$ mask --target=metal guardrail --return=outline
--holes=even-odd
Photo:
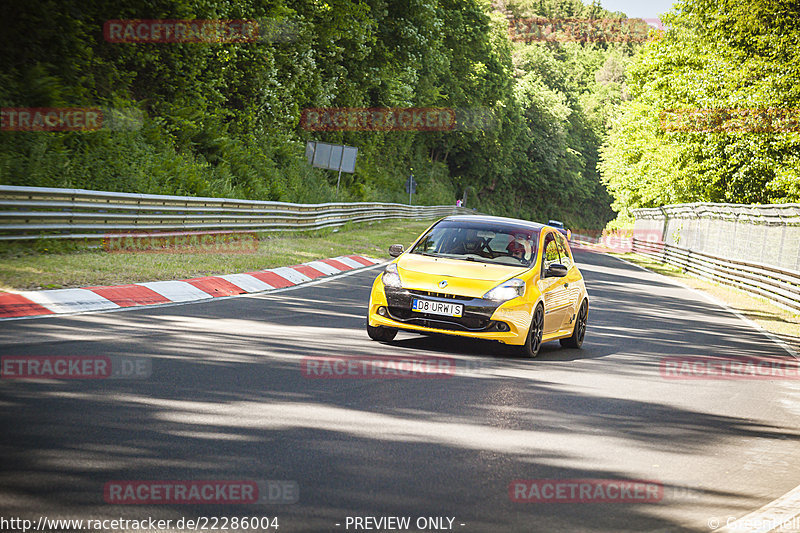
[[[667,205],[662,207],[631,210],[636,218],[634,232],[658,232],[661,236],[660,240],[674,246],[729,259],[767,264],[796,271],[800,269],[800,204],[743,205],[739,204],[692,203]]]
[[[662,262],[677,266],[698,276],[735,287],[762,296],[796,312],[800,312],[800,272],[784,269],[769,265],[725,258],[664,243],[633,238],[633,251],[649,255]]]
[[[305,231],[340,226],[348,222],[361,222],[401,218],[433,218],[456,214],[473,214],[474,210],[452,206],[416,206],[393,203],[340,203],[304,204],[219,198],[187,197],[34,187],[0,186],[0,240],[26,240],[42,238],[75,239],[95,239],[114,232],[151,232],[220,230],[269,232],[274,231]]]
[[[636,219],[633,231],[634,237],[648,236],[648,240],[634,239],[634,251],[642,251],[656,256],[660,261],[676,265],[696,275],[733,286],[766,298],[792,311],[800,311],[800,204],[745,205],[741,204],[692,203],[668,205],[656,208],[636,209],[632,211]]]
[[[800,203],[782,204],[749,205],[743,204],[713,203],[699,202],[700,203],[674,204],[656,208],[642,208],[633,210],[636,219],[719,219],[751,224],[773,226],[800,226]]]

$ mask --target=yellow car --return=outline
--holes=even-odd
[[[398,244],[390,246],[390,255],[396,257],[374,281],[369,302],[367,332],[374,341],[391,341],[400,330],[494,340],[521,347],[527,356],[536,357],[542,342],[558,340],[566,347],[581,348],[588,319],[588,296],[581,273],[575,264],[566,238],[556,228],[526,221],[500,217],[464,215],[447,217],[436,222],[419,237],[407,252]]]

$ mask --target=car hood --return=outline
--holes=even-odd
[[[397,262],[398,271],[402,280],[404,288],[480,298],[488,291],[508,279],[520,275],[529,268],[500,265],[446,258],[425,256],[417,254],[404,254]],[[443,280],[447,280],[447,286],[443,288],[438,285]]]

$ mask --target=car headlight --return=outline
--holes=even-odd
[[[516,278],[512,278],[487,292],[482,298],[497,301],[506,301],[514,298],[523,296],[525,292],[525,283],[523,280]]]
[[[396,263],[389,263],[386,267],[382,275],[382,280],[383,284],[387,287],[396,288],[402,288],[402,282],[400,277],[398,271]]]

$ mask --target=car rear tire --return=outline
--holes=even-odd
[[[588,318],[588,301],[584,299],[578,312],[572,336],[560,340],[561,347],[580,349],[584,339]]]
[[[525,344],[523,346],[523,352],[525,356],[532,358],[537,357],[542,343],[543,328],[544,320],[544,312],[543,307],[540,303],[536,308],[532,316],[531,324]]]
[[[398,330],[393,328],[390,328],[382,326],[376,326],[374,327],[367,324],[367,332],[369,336],[372,340],[384,342],[388,342],[393,340],[397,334]]]

